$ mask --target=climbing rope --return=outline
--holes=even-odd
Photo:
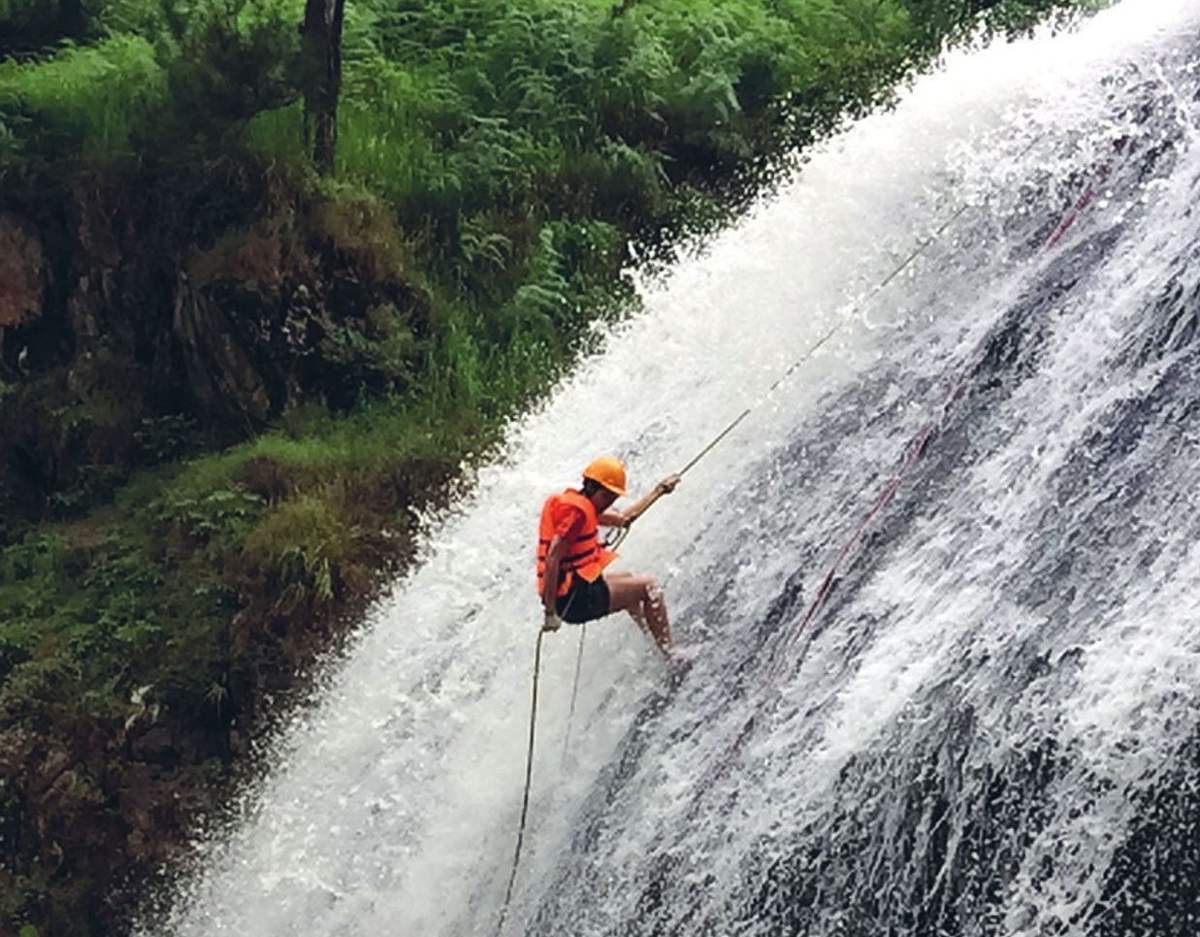
[[[570,744],[571,732],[577,701],[587,629],[586,623],[580,625],[580,631],[571,698],[566,730],[564,734],[563,755],[562,763],[565,766]],[[627,526],[621,529],[615,538],[603,544],[606,549],[616,552],[627,537],[631,528]]]
[[[758,399],[748,406],[735,418],[691,460],[677,474],[683,476],[706,456],[730,434],[786,380],[801,366],[811,359],[813,355],[840,331],[852,317],[862,312],[871,301],[935,242],[971,205],[963,204],[937,228],[932,235],[920,244],[865,297],[852,307],[849,313],[832,326],[808,350],[803,356],[792,363],[768,388]]]
[[[537,638],[533,670],[528,750],[526,765],[523,797],[517,839],[512,868],[496,930],[497,937],[502,935],[511,900],[520,860],[528,813],[531,785],[536,725],[537,704],[543,639],[545,632],[539,629]]]
[[[581,623],[571,698],[566,729],[564,735],[562,764],[565,768],[570,745],[571,731],[577,703],[577,699],[582,667],[587,626]]]

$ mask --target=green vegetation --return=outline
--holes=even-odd
[[[980,26],[1010,32],[1090,4],[1063,0],[524,0],[348,0],[335,179],[313,172],[298,73],[304,0],[0,0],[0,192],[0,725],[0,930],[61,935],[112,933],[129,909],[129,895],[104,902],[121,881],[172,858],[189,816],[212,805],[213,781],[245,747],[244,728],[382,581],[411,557],[415,510],[445,496],[463,464],[484,455],[504,423],[591,348],[589,324],[632,308],[620,271],[633,239],[652,246],[727,221],[796,149],[888,99],[900,82]]]

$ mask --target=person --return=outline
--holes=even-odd
[[[610,509],[618,498],[626,495],[626,473],[624,464],[612,455],[595,459],[584,469],[581,489],[569,489],[546,499],[541,512],[537,558],[537,587],[544,606],[544,631],[557,631],[563,621],[581,624],[625,610],[639,626],[648,631],[664,655],[669,653],[671,638],[668,615],[661,590],[653,577],[623,572],[604,572],[617,555],[600,544],[598,527],[628,527],[660,497],[675,490],[681,476],[671,474],[633,506],[622,512]]]

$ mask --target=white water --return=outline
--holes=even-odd
[[[623,552],[624,568],[658,573],[674,610],[678,640],[697,661],[670,707],[652,720],[642,710],[666,679],[650,644],[625,620],[592,626],[567,767],[562,752],[575,651],[574,631],[547,638],[531,822],[508,934],[922,934],[906,915],[938,888],[916,885],[908,853],[950,831],[935,860],[945,881],[996,880],[986,901],[958,887],[956,933],[1056,934],[1096,905],[1113,855],[1138,818],[1137,794],[1159,781],[1197,721],[1200,676],[1197,423],[1186,413],[1167,431],[1161,406],[1143,415],[1142,436],[1121,464],[1076,464],[1096,439],[1117,433],[1121,403],[1142,400],[1189,351],[1131,364],[1127,355],[1159,322],[1151,307],[1194,248],[1196,83],[1181,48],[1200,48],[1200,9],[1192,2],[1128,0],[1072,34],[953,56],[941,73],[921,80],[896,111],[867,119],[818,152],[793,184],[659,284],[644,284],[648,309],[536,413],[514,426],[504,459],[480,472],[474,494],[431,528],[429,554],[378,608],[317,707],[284,733],[243,825],[210,845],[163,933],[459,936],[490,933],[508,879],[523,777],[531,658],[538,619],[531,554],[538,505],[596,452],[620,452],[640,490],[686,461],[836,322],[844,324],[828,343],[638,526]],[[979,377],[1003,388],[971,396],[879,522],[829,604],[783,662],[784,682],[769,682],[776,628],[788,632],[917,427],[937,411],[954,376],[975,365],[1002,318],[1017,309],[1028,367]],[[1048,743],[1065,766],[1028,785],[1045,810],[1004,820],[987,853],[964,858],[993,803],[985,782]],[[1063,242],[1044,254],[1036,249],[1124,134],[1137,141]],[[919,261],[861,312],[852,309],[921,239],[964,204],[973,206]],[[1171,161],[1136,179],[1137,153],[1166,137]],[[1108,523],[1101,512],[1136,489],[1141,498],[1129,522]],[[930,763],[941,795],[906,803]],[[1065,296],[1028,307],[1057,283],[1075,279]],[[1158,101],[1149,124],[1125,105]],[[1044,658],[1049,676],[1020,677]]]

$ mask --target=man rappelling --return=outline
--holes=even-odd
[[[669,476],[638,502],[625,511],[609,510],[615,501],[626,494],[626,470],[621,460],[607,455],[595,460],[584,469],[582,487],[549,496],[541,512],[537,558],[537,586],[545,612],[544,631],[557,631],[563,621],[579,625],[624,610],[652,637],[664,655],[669,652],[671,640],[667,609],[655,578],[624,572],[603,572],[617,555],[599,543],[599,526],[627,528],[660,497],[673,491],[681,479],[677,473]]]

